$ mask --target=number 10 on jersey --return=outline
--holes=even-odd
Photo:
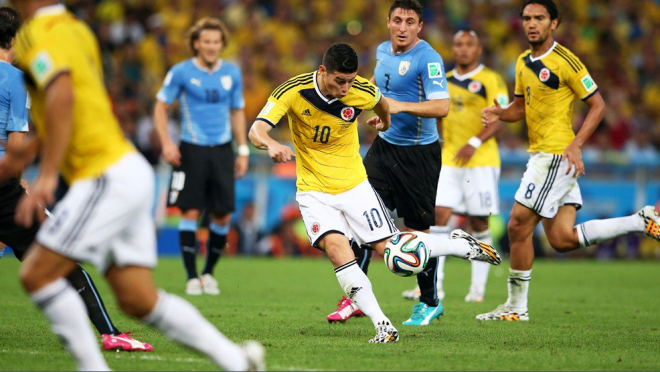
[[[316,126],[315,129],[315,133],[313,141],[316,142],[320,142],[324,144],[328,142],[331,130],[329,126]]]

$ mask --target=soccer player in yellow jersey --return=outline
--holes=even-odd
[[[399,337],[398,332],[380,308],[372,290],[370,281],[357,264],[348,239],[353,237],[360,243],[369,244],[383,256],[386,240],[399,233],[382,201],[367,179],[366,171],[359,153],[359,142],[356,119],[363,110],[373,110],[378,116],[367,122],[381,132],[390,127],[389,107],[378,89],[367,80],[357,75],[359,57],[348,44],[335,44],[326,51],[318,71],[297,76],[280,85],[272,94],[250,130],[249,138],[256,147],[267,151],[274,162],[286,162],[296,156],[297,186],[297,199],[310,241],[316,247],[324,251],[332,262],[339,282],[343,290],[372,321],[378,334],[369,342],[379,343],[396,342]],[[499,264],[499,257],[492,247],[482,245],[469,235],[442,239],[420,232],[414,232],[427,242],[430,256],[452,255]],[[296,152],[272,139],[268,133],[286,114],[288,118]]]
[[[59,170],[70,186],[69,191],[53,212],[54,217],[45,220],[21,270],[21,280],[32,301],[39,306],[81,370],[108,370],[86,317],[84,304],[74,289],[64,278],[75,266],[77,261],[91,261],[106,277],[122,311],[158,328],[167,336],[206,355],[225,370],[243,370],[261,367],[264,350],[256,343],[249,343],[242,348],[228,340],[193,307],[186,301],[157,289],[152,277],[152,268],[156,265],[155,232],[151,211],[153,200],[154,177],[153,170],[124,137],[112,112],[108,96],[104,87],[99,46],[91,30],[55,0],[21,0],[14,3],[25,18],[15,46],[15,51],[19,66],[24,72],[32,102],[32,114],[38,133],[41,158],[38,175],[30,194],[22,197],[17,208],[16,222],[25,227],[33,225],[35,215],[43,221],[44,205],[52,203]],[[8,168],[24,165],[29,151],[22,150],[5,157],[19,160],[2,166]]]
[[[660,241],[660,219],[654,207],[648,205],[634,215],[620,218],[589,221],[575,226],[576,212],[582,204],[577,178],[585,172],[580,149],[599,124],[605,112],[605,105],[596,84],[579,58],[553,40],[553,34],[560,22],[556,5],[552,0],[526,0],[521,11],[522,25],[531,48],[519,57],[516,67],[515,97],[513,103],[504,109],[499,104],[483,109],[482,116],[483,125],[489,126],[500,120],[511,122],[525,118],[528,126],[530,159],[515,197],[516,203],[511,212],[508,230],[511,247],[511,268],[508,282],[509,296],[507,302],[491,312],[476,316],[480,320],[525,321],[529,319],[527,300],[533,257],[532,236],[537,223],[542,222],[550,244],[556,251],[565,252],[584,247],[628,233],[643,232]],[[579,98],[591,107],[577,135],[572,130],[572,110],[575,98]]]
[[[477,34],[472,30],[461,30],[455,34],[453,41],[453,52],[456,64],[455,69],[447,73],[447,80],[451,104],[449,113],[442,121],[442,137],[444,141],[442,152],[442,171],[439,178],[436,201],[436,226],[431,227],[431,234],[448,235],[450,231],[448,223],[452,213],[466,215],[475,238],[492,245],[492,240],[488,226],[488,216],[499,213],[498,183],[500,172],[500,159],[497,143],[494,136],[501,126],[499,122],[484,129],[481,121],[481,111],[494,100],[503,105],[508,104],[507,87],[500,75],[480,63],[482,48]],[[465,298],[466,302],[483,302],[490,265],[479,261],[472,261],[472,282],[469,292]],[[445,257],[440,257],[437,279],[438,297],[443,298],[442,283]],[[414,299],[421,292],[418,289],[404,292],[404,297]]]

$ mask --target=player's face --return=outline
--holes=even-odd
[[[206,65],[211,66],[216,63],[220,55],[223,46],[222,41],[222,33],[218,30],[207,29],[200,32],[199,39],[194,44],[195,48],[197,51],[198,55]]]
[[[545,6],[538,4],[530,4],[524,8],[522,15],[523,28],[527,37],[529,44],[534,45],[541,45],[549,38],[558,25],[558,20],[552,20]]]
[[[407,51],[417,40],[417,34],[421,31],[423,24],[420,20],[416,12],[412,10],[404,10],[400,8],[397,8],[392,11],[387,24],[390,34],[391,41],[395,51]]]
[[[463,66],[468,66],[477,62],[482,52],[482,48],[476,37],[468,32],[462,32],[455,37],[453,43],[453,53],[457,64]]]
[[[323,80],[326,89],[331,97],[338,98],[342,98],[346,96],[349,90],[352,86],[354,82],[358,72],[350,73],[334,72],[332,73],[328,72],[324,65],[319,68],[320,75]]]

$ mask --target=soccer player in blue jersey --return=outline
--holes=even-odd
[[[29,100],[24,81],[24,74],[11,64],[13,57],[12,45],[20,25],[19,14],[13,8],[3,7],[0,10],[0,159],[5,157],[5,144],[9,150],[23,144],[28,130],[28,118]],[[102,337],[103,348],[107,350],[118,348],[135,351],[153,351],[153,347],[147,343],[143,343],[118,330],[113,323],[97,290],[90,276],[80,265],[76,265],[72,272],[66,278],[83,299],[90,319]],[[0,258],[7,243],[18,260],[23,261],[30,246],[34,240],[39,228],[38,224],[25,228],[17,225],[15,221],[16,207],[21,197],[26,193],[27,183],[21,180],[21,174],[8,174],[9,180],[0,182],[0,250]],[[4,171],[0,169],[0,178],[5,178]]]
[[[208,294],[215,295],[219,294],[218,284],[213,275],[213,270],[226,244],[226,237],[230,227],[230,213],[234,211],[234,180],[243,176],[248,168],[249,149],[247,145],[243,94],[241,73],[238,67],[219,58],[220,54],[228,39],[228,33],[223,23],[216,18],[203,18],[190,29],[189,40],[194,56],[174,66],[168,73],[158,94],[154,112],[155,126],[163,147],[163,155],[166,161],[174,166],[168,200],[168,204],[181,208],[182,216],[179,228],[180,244],[188,280],[185,292],[190,295]],[[206,263],[200,280],[196,267],[196,233],[200,212],[205,210],[212,215]],[[181,145],[177,147],[169,137],[167,131],[168,108],[178,99],[182,123]],[[235,160],[232,142],[235,137],[238,147],[238,156]]]
[[[391,39],[379,45],[376,56],[377,62],[373,82],[378,86],[389,104],[392,115],[392,124],[389,130],[380,133],[367,154],[364,163],[370,183],[377,191],[387,207],[403,219],[406,230],[429,232],[431,226],[435,226],[435,200],[441,165],[441,149],[436,120],[447,115],[449,108],[449,96],[442,58],[428,43],[417,36],[423,27],[422,16],[422,7],[417,0],[395,0],[390,8],[387,23]],[[420,303],[414,306],[412,315],[403,325],[425,325],[442,314],[443,309],[437,294],[436,281],[438,258],[431,258],[428,263],[426,270],[416,277],[421,289]],[[334,319],[342,313],[344,320],[351,316],[361,314],[354,304],[352,313],[343,309],[350,305],[350,300],[344,299],[335,313],[329,315],[328,320]],[[370,251],[353,247],[359,262],[367,263],[371,255]],[[368,264],[362,266],[365,272]]]

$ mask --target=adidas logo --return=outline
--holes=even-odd
[[[304,116],[312,116],[310,111],[309,109],[305,109],[302,113],[301,115]]]
[[[363,288],[361,287],[352,287],[352,288],[349,294],[349,298],[352,300],[357,293]]]

